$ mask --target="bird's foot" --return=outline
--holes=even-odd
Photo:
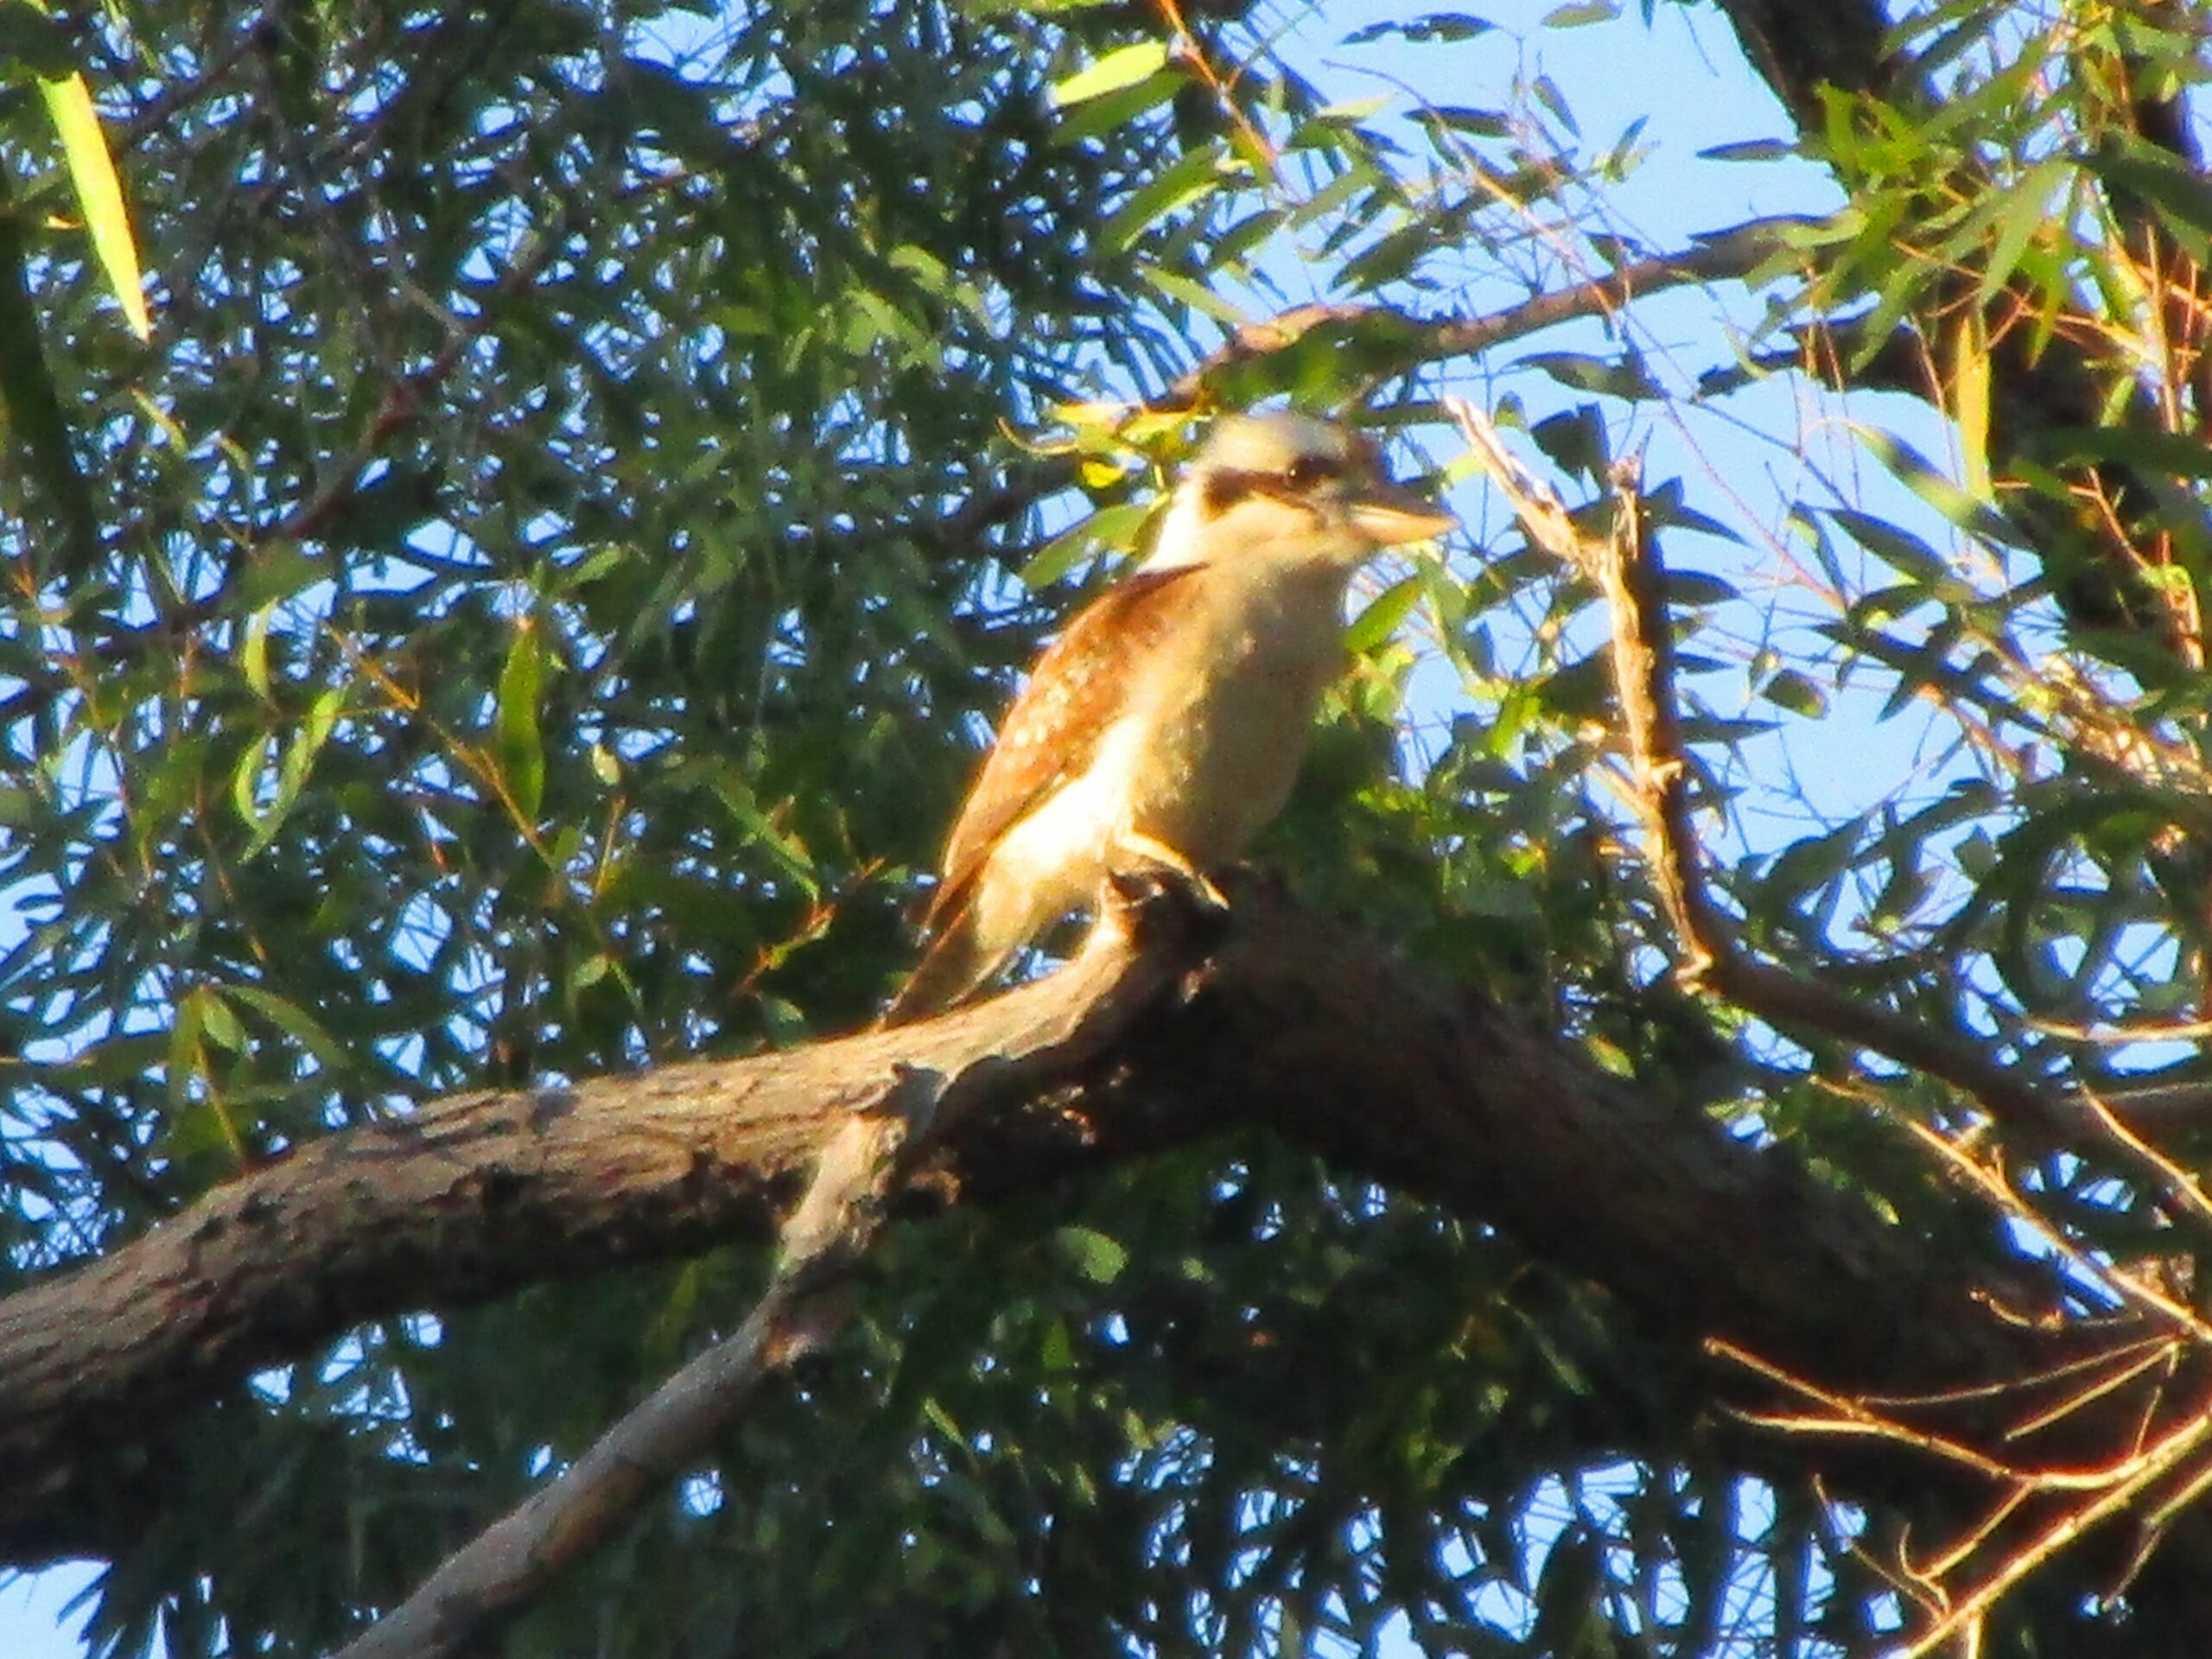
[[[1199,954],[1210,954],[1226,937],[1232,914],[1229,899],[1206,875],[1174,851],[1146,837],[1135,837],[1121,843],[1116,866],[1107,874],[1099,906],[1099,931],[1125,938],[1162,928]]]
[[[1122,867],[1110,872],[1108,879],[1125,899],[1134,899],[1139,896],[1123,883],[1135,882],[1141,892],[1168,891],[1179,893],[1192,912],[1218,918],[1226,918],[1230,907],[1229,899],[1206,874],[1173,849],[1151,836],[1135,832],[1123,834],[1116,843],[1116,852],[1121,855]]]

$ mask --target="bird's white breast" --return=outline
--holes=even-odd
[[[1347,577],[1343,567],[1318,563],[1286,569],[1206,569],[1186,579],[1187,608],[1158,648],[1127,664],[1119,704],[1096,738],[1087,765],[1007,830],[990,855],[990,878],[976,893],[977,932],[986,939],[1033,938],[1059,915],[1090,904],[1107,871],[1131,861],[1124,845],[1133,833],[1164,845],[1200,869],[1233,862],[1281,808],[1294,785],[1322,692],[1342,666],[1342,607]]]
[[[1281,807],[1295,779],[1322,693],[1342,666],[1342,607],[1347,577],[1340,566],[1319,565],[1275,570],[1257,582],[1246,571],[1209,569],[1198,578],[1192,615],[1149,684],[1135,688],[1122,822],[1169,846],[1200,867],[1234,861]]]

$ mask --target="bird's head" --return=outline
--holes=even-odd
[[[1256,554],[1288,560],[1354,565],[1383,549],[1439,536],[1458,522],[1450,514],[1389,477],[1376,448],[1363,435],[1336,424],[1294,412],[1229,416],[1218,419],[1179,485],[1147,569],[1159,569]]]

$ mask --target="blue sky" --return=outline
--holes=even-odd
[[[1646,118],[1650,161],[1608,198],[1619,225],[1659,248],[1680,245],[1688,236],[1770,213],[1821,211],[1834,205],[1833,188],[1816,169],[1797,164],[1699,162],[1697,152],[1716,145],[1786,136],[1784,118],[1716,16],[1665,5],[1649,32],[1634,20],[1568,29],[1540,27],[1553,5],[1495,2],[1479,9],[1498,30],[1459,46],[1414,48],[1389,41],[1348,53],[1332,44],[1369,21],[1410,16],[1411,9],[1364,0],[1308,15],[1290,52],[1332,95],[1350,99],[1391,90],[1389,82],[1356,66],[1408,82],[1436,103],[1494,103],[1516,73],[1548,74],[1564,93],[1592,153],[1605,149],[1632,122]],[[1653,478],[1681,472],[1694,487],[1738,489],[1749,515],[1778,523],[1789,499],[1790,476],[1778,459],[1801,435],[1800,393],[1783,388],[1751,394],[1726,419],[1699,420],[1681,431],[1651,430]],[[78,1659],[85,1645],[60,1608],[88,1580],[89,1570],[77,1566],[0,1586],[0,1654],[10,1659]],[[1866,746],[1829,744],[1809,760],[1802,751],[1782,760],[1824,809],[1847,810],[1852,794],[1866,795],[1872,772],[1910,768],[1911,756],[1900,751],[1877,759]],[[1662,346],[1679,340],[1700,365],[1713,336],[1713,296],[1691,290],[1641,308],[1640,318]],[[1481,534],[1484,508],[1465,499],[1459,504]],[[1484,387],[1471,376],[1463,391],[1480,400]],[[1915,442],[1937,445],[1941,435],[1922,434]]]

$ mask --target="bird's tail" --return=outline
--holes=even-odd
[[[914,1023],[929,1018],[968,999],[1002,966],[1011,952],[1004,949],[987,949],[981,939],[972,908],[963,908],[958,914],[945,920],[878,1022],[879,1028]]]

